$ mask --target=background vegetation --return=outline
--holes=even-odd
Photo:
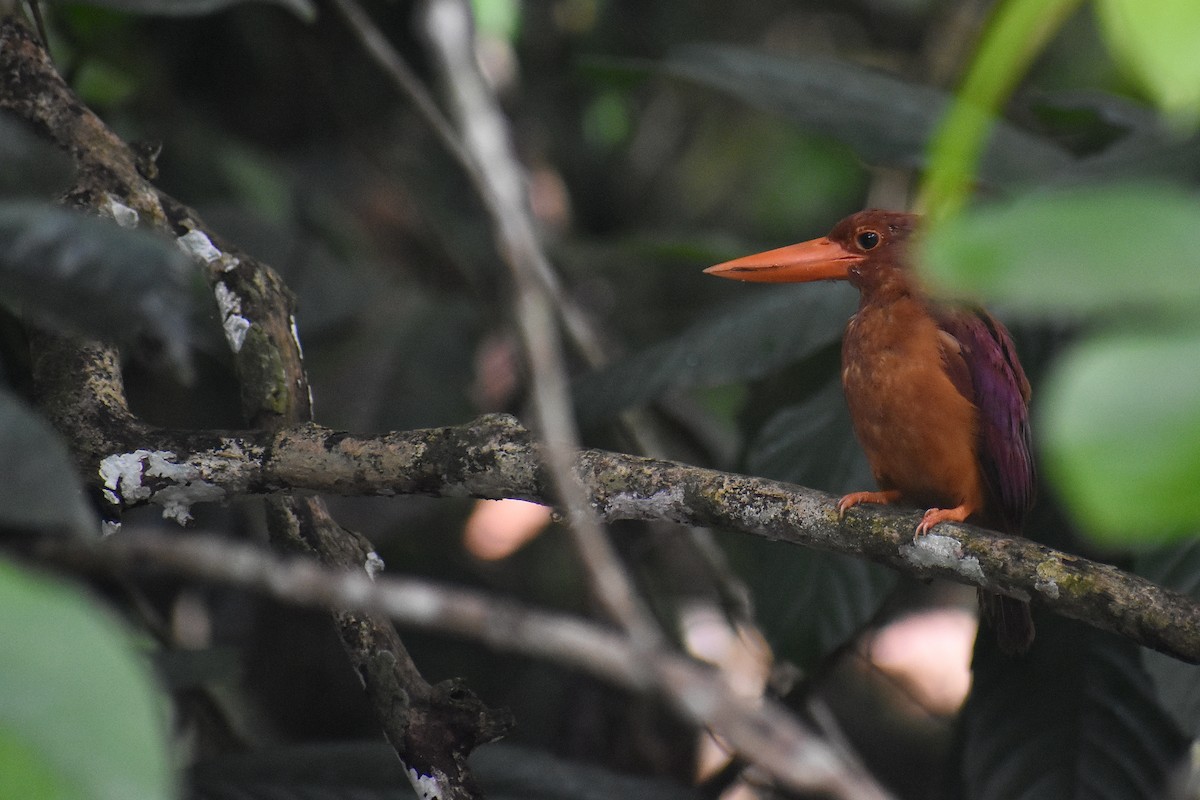
[[[604,0],[476,0],[482,59],[509,113],[541,232],[571,301],[602,334],[603,367],[574,351],[573,398],[587,445],[634,451],[622,419],[632,412],[654,427],[658,455],[842,492],[870,485],[837,386],[838,339],[855,300],[847,287],[740,287],[702,277],[700,268],[736,255],[811,237],[863,206],[924,207],[934,218],[922,260],[936,286],[990,300],[1012,327],[1031,381],[1046,483],[1028,535],[1056,547],[1103,556],[1186,593],[1200,586],[1200,551],[1193,545],[1200,505],[1200,352],[1196,249],[1200,23],[1188,2],[1162,3],[1159,16],[1134,3],[1005,3],[880,0],[729,3]],[[124,138],[157,152],[158,183],[244,249],[278,269],[298,299],[298,321],[320,424],[360,432],[458,424],[492,409],[527,415],[526,372],[513,326],[509,284],[474,187],[428,125],[369,60],[360,41],[327,3],[180,3],[198,14],[164,15],[170,3],[116,1],[46,7],[50,52],[76,92]],[[929,607],[971,609],[975,597],[957,587],[918,585],[866,561],[714,534],[749,597],[731,596],[673,528],[615,525],[614,540],[656,611],[671,627],[697,606],[773,651],[775,688],[791,685],[796,709],[828,708],[868,767],[899,797],[1156,797],[1185,788],[1184,747],[1200,730],[1196,669],[1073,622],[1041,614],[1035,651],[1015,666],[978,642],[972,693],[962,709],[936,707],[871,657],[879,630]],[[331,796],[384,796],[393,778],[374,721],[325,617],[194,584],[106,582],[88,592],[6,565],[0,580],[0,795],[36,797],[166,797],[187,765],[201,796],[298,796],[318,785]],[[23,534],[90,527],[93,513],[73,487],[37,479],[70,471],[67,451],[33,409],[25,326],[31,319],[126,342],[125,381],[136,413],[153,424],[183,428],[240,428],[237,388],[215,305],[180,266],[163,280],[164,252],[130,253],[127,242],[46,210],[70,175],[31,132],[6,123],[0,241],[4,391],[0,396],[0,475],[9,491],[0,526]],[[405,640],[432,679],[460,676],[491,705],[511,708],[519,724],[506,749],[479,752],[498,794],[530,797],[689,796],[700,739],[662,707],[551,665],[494,653],[448,637],[408,633]],[[478,559],[462,535],[475,503],[409,497],[331,500],[336,518],[371,539],[391,571],[475,587],[540,606],[591,615],[582,574],[556,524],[505,560]],[[366,8],[425,81],[434,76],[411,2],[373,2]],[[262,512],[253,501],[194,510],[196,529],[259,538]],[[125,529],[165,525],[156,508],[128,513]],[[942,122],[960,83],[959,111]]]

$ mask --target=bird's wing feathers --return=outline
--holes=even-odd
[[[977,407],[979,415],[979,460],[995,505],[991,510],[998,518],[993,522],[1012,532],[1019,532],[1023,519],[1033,502],[1035,481],[1028,420],[1029,384],[1016,355],[1015,348],[1006,328],[982,309],[938,310],[935,317],[944,339],[942,350],[947,374],[958,390]]]

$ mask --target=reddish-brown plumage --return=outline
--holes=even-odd
[[[774,282],[848,279],[861,293],[860,305],[847,327],[842,350],[842,380],[855,432],[866,454],[879,489],[845,495],[838,504],[842,513],[861,502],[898,503],[927,509],[915,533],[919,536],[943,521],[970,521],[1017,535],[1033,498],[1034,475],[1029,440],[1028,413],[1029,387],[1006,328],[981,309],[942,306],[931,302],[907,267],[907,244],[920,218],[905,213],[868,210],[839,221],[828,236],[715,265],[705,272],[726,278]],[[1010,598],[990,596],[983,602],[1005,651],[1026,650],[1034,635],[1027,604]]]

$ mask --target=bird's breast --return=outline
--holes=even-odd
[[[899,490],[907,503],[923,506],[955,506],[967,501],[982,505],[983,490],[977,452],[977,409],[958,391],[946,373],[942,349],[945,345],[940,329],[919,303],[905,298],[882,306],[863,305],[849,324],[844,340],[842,381],[855,431],[881,488]]]

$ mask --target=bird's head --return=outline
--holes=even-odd
[[[837,223],[827,236],[721,263],[706,269],[706,273],[729,279],[760,282],[804,282],[822,280],[847,280],[861,289],[883,282],[892,274],[899,274],[904,268],[906,243],[920,218],[913,214],[872,209],[856,213]]]

